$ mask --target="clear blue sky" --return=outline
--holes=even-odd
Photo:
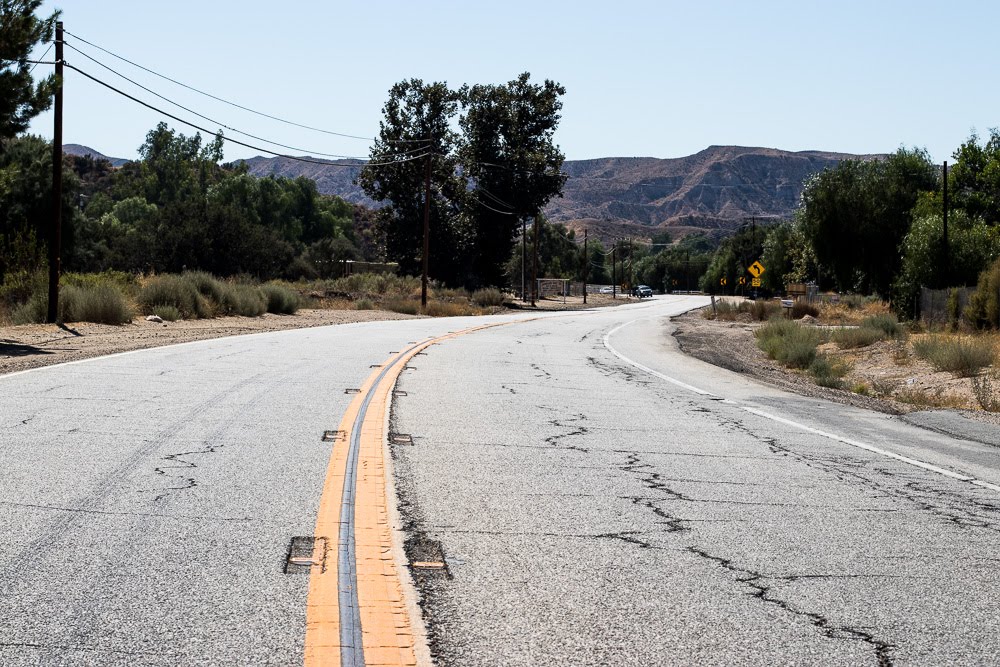
[[[566,87],[562,121],[555,138],[569,159],[621,156],[681,157],[718,144],[861,153],[891,152],[902,145],[926,148],[937,162],[946,159],[975,128],[981,136],[1000,124],[1000,51],[996,46],[1000,3],[992,1],[808,0],[549,2],[545,0],[492,2],[317,1],[216,0],[156,2],[113,0],[65,0],[45,3],[44,9],[62,8],[66,30],[161,73],[243,105],[307,125],[368,137],[376,134],[387,91],[395,82],[412,77],[452,84],[504,82],[527,70],[536,79],[554,79]],[[116,157],[131,157],[160,117],[68,71],[66,86],[64,139]],[[239,130],[318,153],[367,156],[366,141],[340,139],[279,124],[214,102],[147,75],[67,36],[67,41],[163,95]],[[136,89],[68,48],[67,61],[128,90]],[[50,113],[36,119],[31,131],[52,138]],[[256,152],[227,145],[226,159],[249,157]],[[169,121],[187,135],[195,132]]]

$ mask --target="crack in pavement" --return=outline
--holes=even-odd
[[[687,551],[701,558],[714,562],[722,568],[737,575],[736,580],[751,589],[751,596],[765,603],[773,605],[791,614],[807,619],[827,637],[831,639],[842,639],[862,641],[873,649],[879,667],[889,667],[893,665],[891,652],[895,645],[877,638],[874,634],[855,627],[834,625],[830,620],[821,614],[797,609],[787,601],[773,595],[771,587],[761,582],[769,578],[761,573],[735,565],[732,560],[711,554],[694,546],[688,546]]]
[[[156,656],[171,656],[178,657],[180,654],[161,651],[140,651],[93,647],[81,645],[65,644],[52,644],[28,642],[6,642],[0,641],[0,647],[42,649],[40,650],[78,651],[127,655]]]
[[[568,445],[556,444],[561,440],[577,436],[583,436],[590,432],[586,426],[578,426],[574,428],[570,423],[587,421],[587,415],[579,413],[571,417],[551,420],[548,423],[558,428],[567,429],[573,429],[566,433],[550,436],[545,439],[545,443],[550,446],[577,451],[583,453],[589,453],[590,449],[574,445]]]
[[[168,486],[161,490],[165,492],[154,497],[153,502],[159,501],[173,491],[190,489],[199,486],[195,478],[182,475],[171,475],[166,470],[185,469],[196,469],[198,465],[181,457],[188,456],[205,455],[214,453],[223,447],[223,445],[216,446],[206,443],[202,449],[172,454],[162,457],[164,461],[179,463],[183,465],[164,465],[154,468],[154,473],[169,478],[182,480],[183,484],[179,486]]]
[[[10,501],[0,501],[0,505],[54,511],[111,516],[146,517],[170,519],[228,522],[260,522],[260,520],[249,517],[219,517],[192,515],[175,515],[159,513],[125,512],[118,512],[80,508],[64,507],[49,505],[14,502]]]

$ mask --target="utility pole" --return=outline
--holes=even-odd
[[[583,258],[583,303],[587,305],[587,282],[589,266],[588,243],[588,231],[585,227],[585,234]]]
[[[431,187],[431,153],[429,152],[426,159],[425,168],[425,195],[423,229],[422,283],[421,296],[421,301],[422,309],[426,310],[427,302],[428,271],[429,263],[429,219]],[[431,151],[431,135],[428,131],[428,150]]]
[[[617,241],[615,241],[613,246],[612,253],[612,289],[613,299],[617,299],[617,288],[616,265]]]
[[[53,169],[52,194],[52,225],[49,252],[49,283],[47,323],[55,323],[58,317],[58,310],[61,246],[62,172],[62,143],[63,107],[63,22],[56,22],[55,41],[55,72],[57,86],[54,97]]]
[[[950,260],[948,232],[948,210],[949,206],[948,195],[948,164],[945,160],[943,163],[943,255],[942,262],[943,282],[942,287],[950,287]]]
[[[634,289],[634,261],[633,250],[632,237],[628,237],[629,247],[629,277],[628,284],[630,289]]]
[[[526,221],[522,216],[522,257],[521,268],[522,278],[521,301],[522,303],[527,300],[526,287]]]
[[[536,214],[534,221],[533,234],[533,260],[532,283],[532,297],[531,304],[533,308],[536,304],[538,288],[537,278],[538,264],[538,248],[540,232],[540,214]]]

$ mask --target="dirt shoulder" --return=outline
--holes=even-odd
[[[754,332],[760,323],[704,319],[700,310],[672,318],[676,328],[674,335],[682,351],[696,358],[750,377],[781,389],[805,396],[819,398],[894,415],[904,415],[920,411],[947,410],[986,424],[1000,425],[1000,416],[978,409],[970,378],[955,378],[949,373],[935,371],[927,362],[915,357],[906,345],[885,341],[858,350],[840,351],[832,343],[821,346],[820,351],[845,362],[851,369],[844,379],[845,389],[834,389],[820,386],[806,373],[785,368],[769,358],[757,347]]]
[[[31,325],[0,327],[0,375],[55,364],[135,350],[220,337],[291,329],[383,320],[413,319],[413,316],[378,310],[325,310],[303,309],[292,315],[265,314],[259,317],[223,317],[211,319],[156,323],[137,317],[131,324],[116,326],[87,323]]]

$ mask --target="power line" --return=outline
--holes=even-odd
[[[313,155],[336,158],[365,160],[363,157],[338,154],[331,154],[288,145],[251,134],[228,125],[222,122],[207,116],[174,101],[124,75],[67,42],[64,42],[66,46],[115,75],[162,100],[174,106],[205,120],[218,125],[225,129],[250,138],[294,151],[299,151]],[[407,153],[414,153],[423,149],[421,148]]]
[[[368,162],[360,164],[339,163],[325,160],[316,160],[279,153],[227,137],[218,132],[214,132],[162,110],[119,89],[87,73],[79,68],[68,63],[63,63],[65,67],[73,70],[99,84],[135,102],[171,119],[210,135],[222,136],[223,140],[274,156],[296,161],[327,166],[350,167],[377,166],[384,166],[406,162],[422,158],[430,154],[430,150],[418,155],[388,162]]]
[[[29,76],[34,70],[38,64],[49,64],[44,62],[45,57],[47,56],[49,52],[54,46],[54,42],[52,42],[41,56],[36,60],[27,62],[34,62],[33,66],[29,69]]]
[[[498,214],[512,216],[516,213],[502,211],[485,204],[475,196],[474,192],[472,196],[474,201],[485,208],[494,212]]]
[[[374,137],[366,137],[327,130],[298,123],[252,109],[201,90],[155,71],[128,59],[89,41],[65,29],[64,32],[82,42],[128,64],[182,87],[215,100],[254,114],[300,128],[340,137],[374,142]],[[426,143],[426,140],[384,140],[390,143]]]

